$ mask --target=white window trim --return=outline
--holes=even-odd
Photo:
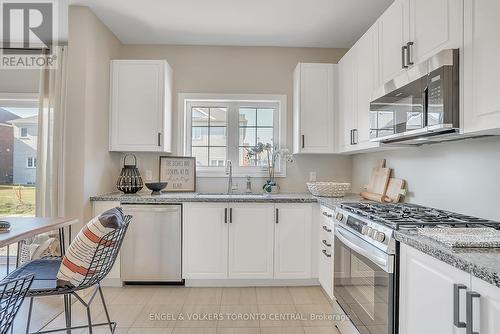
[[[190,145],[187,144],[191,134],[191,124],[190,113],[187,112],[189,104],[197,101],[214,103],[221,102],[245,102],[250,104],[255,103],[278,103],[279,107],[279,118],[277,121],[278,141],[277,145],[281,148],[287,148],[286,134],[287,95],[259,94],[217,94],[195,93],[178,93],[178,108],[179,114],[178,123],[177,152],[186,156],[190,155]],[[248,176],[265,178],[269,175],[266,168],[239,167],[238,161],[233,161],[233,177],[244,177]],[[225,171],[225,167],[197,167],[197,177],[227,177]],[[275,177],[286,177],[286,162],[282,159],[280,163],[280,171],[275,173]],[[228,126],[228,131],[239,131],[239,129],[230,129]]]

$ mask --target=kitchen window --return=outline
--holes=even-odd
[[[220,177],[225,176],[225,168],[227,160],[231,160],[233,164],[233,174],[238,177],[251,176],[260,176],[265,177],[267,173],[267,152],[255,148],[266,144],[271,150],[285,148],[286,96],[256,95],[234,95],[180,94],[180,107],[184,112],[182,132],[179,142],[184,146],[179,148],[186,156],[192,156],[196,158],[197,176],[214,177]],[[277,165],[276,176],[285,176],[285,164],[282,160]]]

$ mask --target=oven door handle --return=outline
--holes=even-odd
[[[335,231],[335,236],[347,247],[367,258],[388,273],[393,273],[393,265],[392,256],[388,255],[384,253],[384,256],[377,256],[375,253],[375,248],[373,252],[372,252],[361,245],[362,242],[374,248],[376,247],[370,245],[365,241],[347,231],[345,233],[343,227],[336,226]],[[381,250],[377,252],[383,253]],[[353,236],[349,236],[350,233]]]

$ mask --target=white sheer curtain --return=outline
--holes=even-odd
[[[39,112],[37,160],[36,195],[36,215],[41,217],[58,216],[64,216],[63,170],[64,134],[65,111],[66,105],[66,61],[67,51],[65,46],[54,47],[53,53],[57,58],[57,66],[54,68],[45,68],[41,70]]]

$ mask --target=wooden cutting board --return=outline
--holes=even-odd
[[[377,167],[373,169],[369,182],[367,186],[366,192],[373,194],[380,195],[385,195],[387,187],[390,176],[391,169],[386,167],[386,160],[382,159]]]
[[[390,178],[388,182],[387,189],[384,197],[383,198],[384,202],[391,203],[396,203],[400,202],[402,195],[403,197],[406,193],[405,185],[405,181],[401,179],[395,178]]]

